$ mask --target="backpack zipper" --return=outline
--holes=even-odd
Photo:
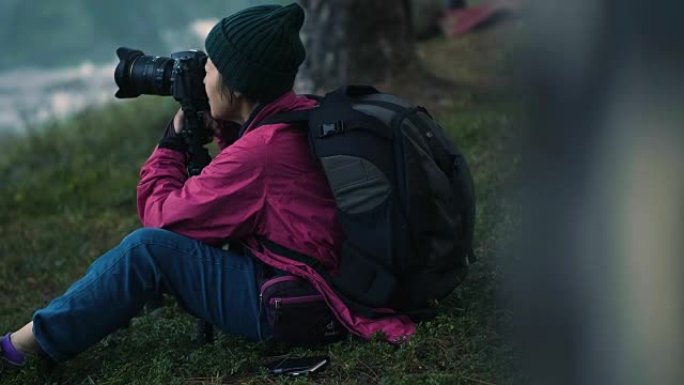
[[[285,276],[281,276],[273,278],[268,280],[263,283],[260,289],[260,296],[263,296],[264,293],[267,289],[276,284],[289,281],[299,281],[302,279],[300,278],[295,276],[287,275]]]
[[[283,305],[290,305],[301,304],[319,301],[323,301],[323,296],[319,294],[310,295],[297,297],[289,297],[285,298],[281,297],[275,298],[271,298],[268,303],[276,308],[274,309],[278,309]]]

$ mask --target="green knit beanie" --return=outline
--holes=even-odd
[[[298,34],[304,20],[304,11],[298,4],[294,3],[286,6],[272,5],[255,6],[245,9],[223,19],[215,25],[206,38],[205,45],[208,55],[224,79],[224,83],[232,89],[240,92],[253,99],[263,102],[272,100],[291,89],[300,64],[305,60],[305,50]]]

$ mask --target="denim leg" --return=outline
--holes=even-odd
[[[228,333],[254,340],[266,338],[262,333],[270,333],[260,316],[257,285],[255,277],[259,272],[260,263],[247,256],[218,249],[168,231],[157,229],[139,229],[128,235],[120,244],[97,259],[82,278],[77,281],[62,295],[34,314],[34,334],[39,344],[47,354],[56,360],[65,360],[83,351],[117,329],[126,325],[149,300],[161,293],[171,293],[188,312],[215,325]]]

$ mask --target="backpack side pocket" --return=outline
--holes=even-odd
[[[294,346],[327,344],[341,340],[346,336],[347,332],[335,317],[325,301],[324,297],[319,293],[304,279],[290,275],[282,275],[265,280],[260,286],[260,299],[262,308],[266,313],[267,319],[272,329],[272,341]]]

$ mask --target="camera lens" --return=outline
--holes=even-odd
[[[129,98],[136,97],[142,94],[167,96],[172,94],[172,85],[173,79],[172,75],[174,60],[166,57],[152,56],[145,55],[142,51],[122,47],[116,50],[120,61],[115,71],[115,81],[119,88],[115,96],[118,98]]]

